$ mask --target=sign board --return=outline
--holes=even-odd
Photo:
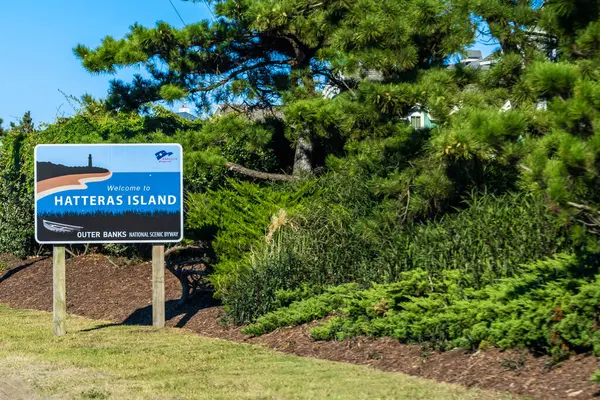
[[[182,147],[177,144],[117,144],[83,145],[54,144],[50,145],[38,145],[35,149],[35,239],[42,244],[104,243],[162,243],[177,242],[183,239],[183,201]]]

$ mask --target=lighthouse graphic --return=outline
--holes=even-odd
[[[47,230],[52,231],[58,233],[70,233],[80,231],[84,228],[82,226],[72,225],[55,222],[44,219],[42,219],[43,225]],[[88,168],[93,168],[93,158],[92,154],[88,154]],[[84,180],[78,180],[78,183],[84,186],[80,188],[87,188]]]

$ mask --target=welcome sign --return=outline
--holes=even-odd
[[[179,144],[125,144],[79,145],[58,144],[54,145],[38,145],[35,150],[35,226],[36,240],[43,244],[98,243],[135,243],[150,242],[159,243],[178,242],[183,238],[182,149]]]

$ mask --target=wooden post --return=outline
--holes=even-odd
[[[164,245],[153,245],[152,258],[152,306],[153,326],[156,328],[164,328],[165,324],[165,290],[164,286],[165,266]]]
[[[65,246],[54,246],[53,249],[53,328],[55,336],[61,336],[66,334],[66,279],[65,256]]]

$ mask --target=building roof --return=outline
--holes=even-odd
[[[467,50],[466,53],[467,59],[482,59],[482,52],[479,50]]]
[[[193,121],[199,118],[191,113],[191,110],[188,108],[186,104],[183,104],[183,105],[176,114],[181,117],[187,120],[192,121]]]
[[[492,53],[483,59],[481,50],[466,50],[466,57],[460,60],[459,63],[474,69],[487,70],[491,68],[491,66],[497,62],[496,54]],[[448,66],[449,69],[455,68],[456,64],[453,64]]]
[[[264,121],[268,118],[272,118],[283,119],[283,113],[277,109],[257,108],[249,107],[243,104],[238,105],[228,104],[222,104],[217,106],[215,113],[217,116],[233,113],[244,115],[249,119],[253,121]]]
[[[370,81],[375,81],[380,82],[384,80],[384,76],[382,72],[378,70],[374,69],[368,69],[365,74],[365,78]]]
[[[194,116],[193,114],[182,112],[177,112],[176,114],[181,117],[187,120],[192,121],[196,120],[199,117]]]

